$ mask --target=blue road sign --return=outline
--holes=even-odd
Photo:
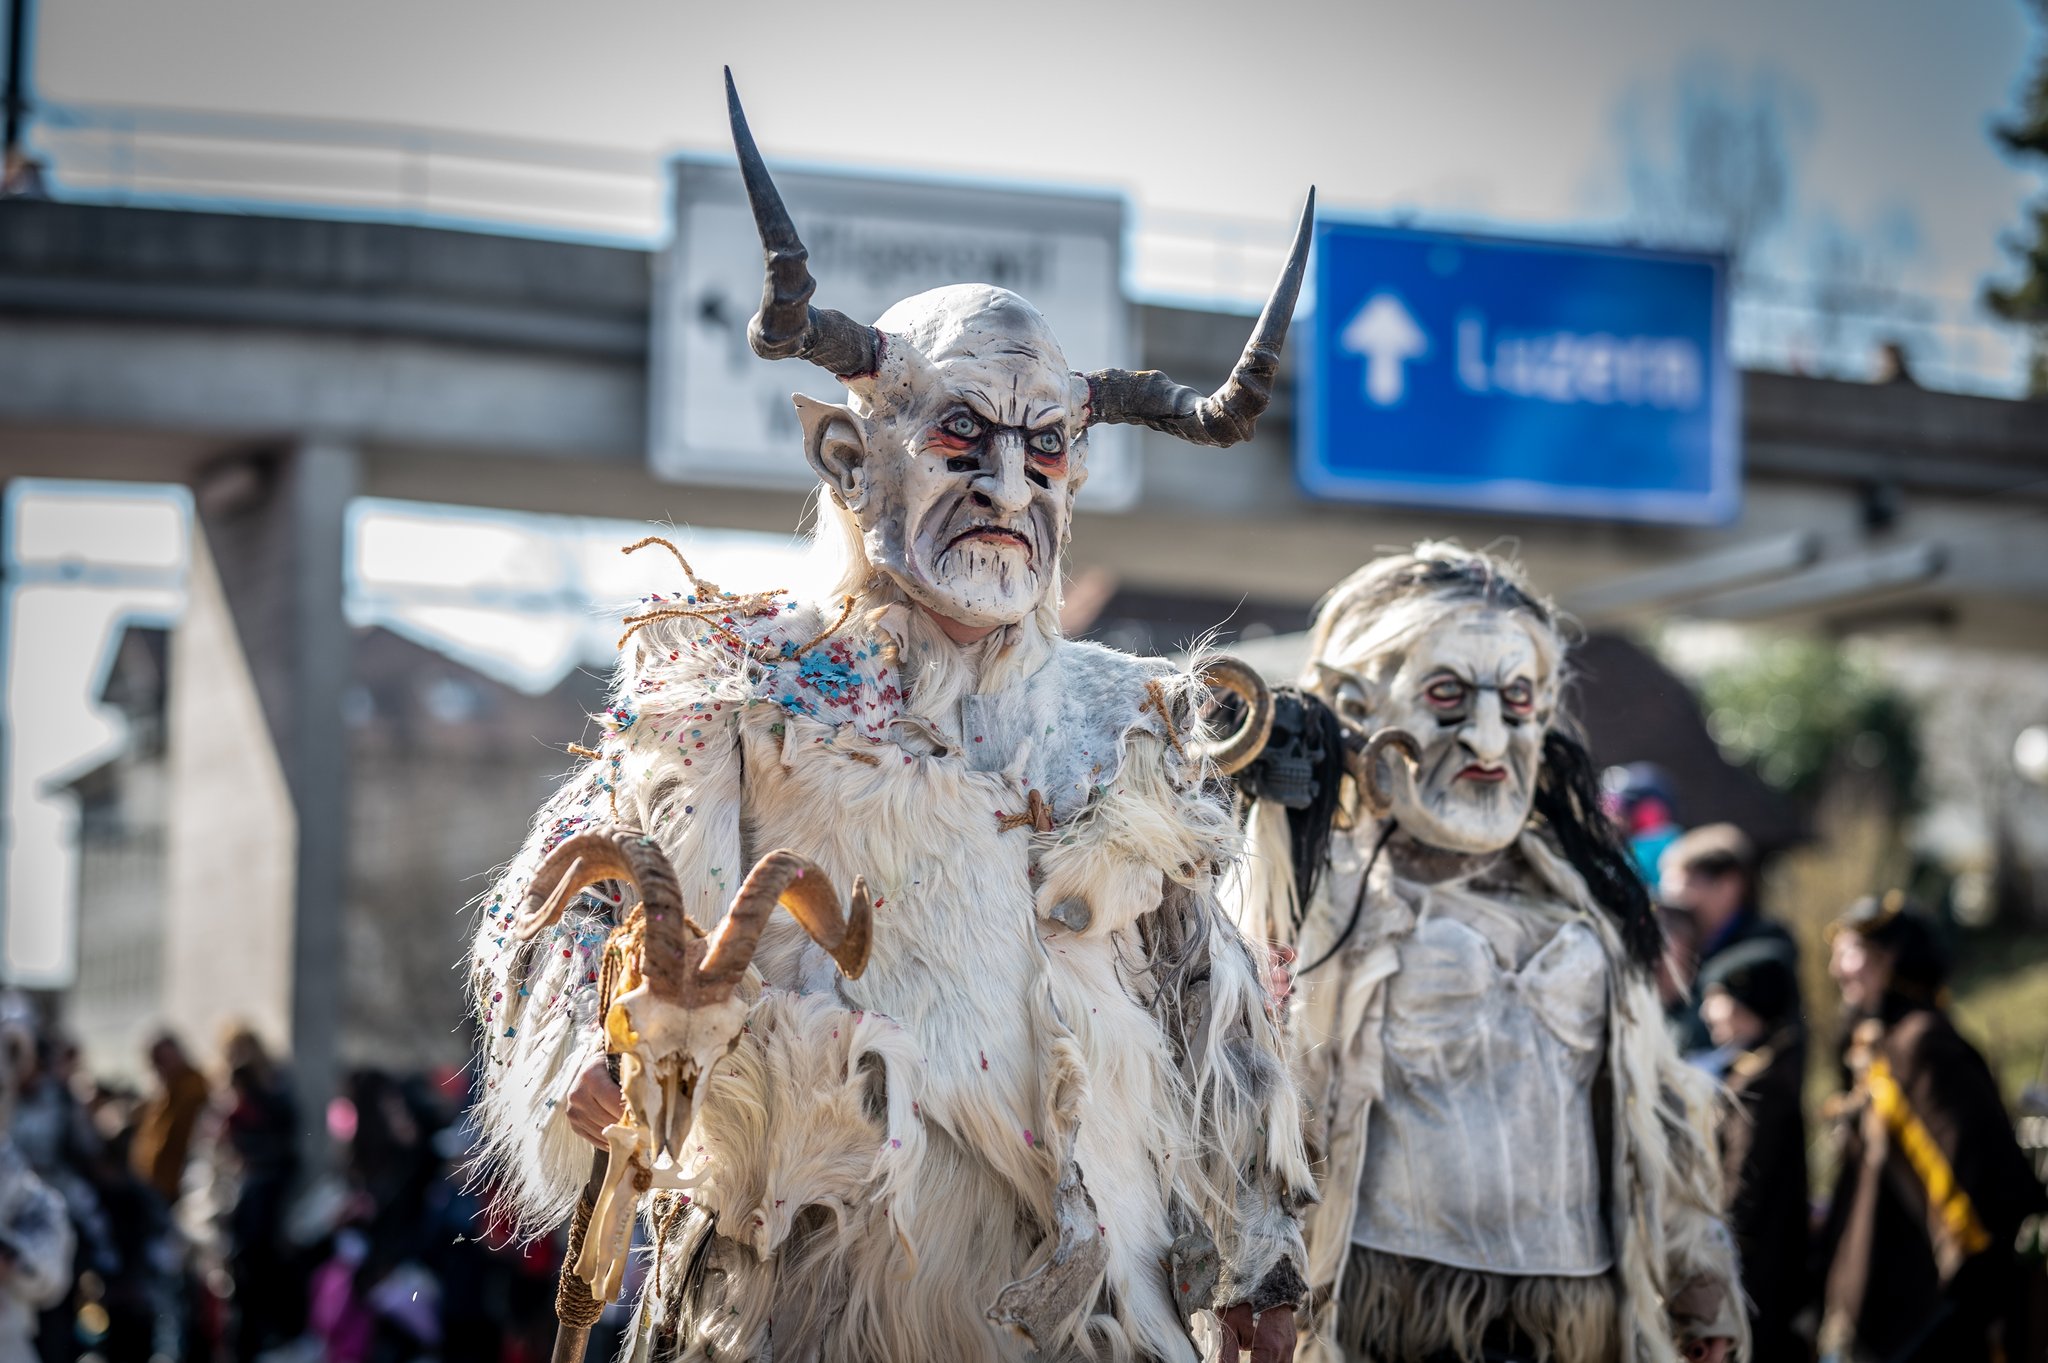
[[[1316,308],[1297,428],[1297,475],[1311,496],[1481,510],[1715,524],[1733,518],[1739,502],[1739,393],[1726,353],[1724,262],[1712,256],[1530,242],[1323,221],[1317,225]]]

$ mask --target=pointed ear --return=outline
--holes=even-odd
[[[1379,708],[1383,699],[1380,688],[1359,673],[1316,659],[1310,663],[1314,689],[1340,717],[1355,725],[1369,725],[1370,715]]]
[[[791,395],[802,427],[806,457],[821,480],[842,505],[857,511],[866,494],[868,452],[864,427],[856,415],[847,407],[822,402],[800,394]]]

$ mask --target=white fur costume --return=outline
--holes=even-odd
[[[1610,1085],[1612,1158],[1608,1170],[1608,1215],[1616,1267],[1612,1276],[1622,1346],[1616,1357],[1634,1363],[1676,1359],[1664,1299],[1695,1279],[1708,1278],[1735,1290],[1733,1245],[1719,1217],[1718,1180],[1712,1153],[1712,1084],[1673,1053],[1652,980],[1629,960],[1605,914],[1591,901],[1580,875],[1538,836],[1529,832],[1516,849],[1556,899],[1599,934],[1611,972],[1604,1080]],[[1380,1040],[1388,984],[1399,963],[1399,945],[1414,929],[1416,919],[1382,863],[1355,938],[1306,981],[1292,1026],[1298,1078],[1309,1108],[1308,1134],[1322,1201],[1306,1217],[1316,1337],[1336,1338],[1342,1302],[1360,1296],[1344,1278],[1351,1251],[1372,1106],[1383,1082],[1385,1057]],[[1316,959],[1348,916],[1368,851],[1346,838],[1333,852],[1333,865],[1303,930],[1306,960]],[[1408,1310],[1455,1312],[1460,1304],[1448,1274],[1429,1293],[1434,1300],[1404,1304]],[[1729,1335],[1740,1333],[1740,1312],[1727,1316]],[[1301,1358],[1319,1356],[1305,1345]]]
[[[584,910],[523,952],[501,926],[539,859],[564,834],[614,817],[649,830],[676,865],[692,915],[709,924],[759,850],[788,845],[817,860],[839,885],[864,874],[876,897],[874,955],[863,978],[845,982],[790,919],[775,920],[755,960],[765,982],[738,1051],[706,1079],[692,1140],[699,1183],[686,1199],[649,1199],[663,1245],[641,1330],[662,1357],[970,1360],[1028,1356],[986,1317],[1001,1291],[1039,1266],[1058,1238],[1059,1187],[1070,1150],[1108,1256],[1098,1279],[1073,1294],[1053,1357],[1093,1336],[1107,1357],[1192,1357],[1166,1268],[1177,1235],[1203,1219],[1221,1248],[1221,1282],[1188,1308],[1241,1301],[1302,1250],[1293,1214],[1308,1190],[1292,1090],[1279,1068],[1254,957],[1214,905],[1211,884],[1235,837],[1225,811],[1179,754],[1189,682],[1161,664],[1046,635],[1036,617],[963,651],[910,611],[869,595],[846,628],[801,653],[831,620],[784,597],[730,605],[729,626],[679,618],[641,630],[623,657],[602,753],[543,810],[527,847],[493,892],[474,951],[474,980],[486,1044],[483,1114],[494,1160],[533,1227],[567,1215],[590,1159],[556,1107],[597,1049],[595,973],[604,920]],[[1035,789],[1051,807],[1052,832],[1002,826]],[[1149,704],[1153,681],[1169,688],[1172,725]]]
[[[1368,566],[1336,591],[1319,614],[1309,689],[1360,735],[1391,725],[1410,735],[1416,772],[1376,818],[1350,779],[1322,878],[1298,922],[1303,975],[1289,1031],[1321,1202],[1306,1216],[1313,1333],[1300,1358],[1343,1359],[1341,1341],[1359,1341],[1371,1363],[1403,1363],[1441,1353],[1476,1358],[1489,1329],[1511,1329],[1536,1353],[1568,1363],[1671,1363],[1678,1337],[1746,1339],[1732,1240],[1721,1219],[1712,1082],[1676,1056],[1643,955],[1560,848],[1550,817],[1574,823],[1601,817],[1582,790],[1560,807],[1558,766],[1579,750],[1551,732],[1563,653],[1549,614],[1510,565],[1441,544]],[[1254,806],[1241,920],[1252,935],[1292,942],[1296,891],[1286,810],[1267,800]],[[1494,977],[1476,997],[1471,963],[1472,937]],[[1473,932],[1431,925],[1472,913],[1484,903]],[[1539,766],[1552,804],[1530,809]],[[1405,1205],[1360,1209],[1364,1189]],[[1396,855],[1373,855],[1402,829]],[[1604,962],[1605,986],[1581,976]]]
[[[472,969],[485,1045],[483,1115],[491,1156],[531,1227],[565,1218],[590,1158],[558,1107],[599,1048],[596,1008],[605,917],[586,901],[544,936],[522,944],[509,923],[546,853],[570,833],[611,821],[644,831],[675,865],[684,911],[705,927],[721,918],[757,857],[781,847],[810,858],[837,887],[866,878],[874,933],[864,973],[852,981],[789,919],[768,920],[733,1048],[700,1082],[679,1169],[685,1189],[644,1199],[657,1247],[636,1336],[642,1358],[898,1363],[1039,1358],[1191,1359],[1190,1319],[1205,1308],[1292,1308],[1303,1292],[1298,1210],[1311,1194],[1294,1095],[1254,954],[1216,904],[1213,883],[1238,841],[1203,749],[1190,746],[1193,681],[1167,667],[1058,636],[1058,573],[1092,424],[1137,421],[1211,445],[1243,440],[1264,407],[1304,266],[1310,219],[1230,381],[1208,398],[1154,373],[1072,372],[1043,318],[1017,295],[981,284],[934,290],[896,304],[872,328],[815,305],[806,252],[753,141],[727,76],[735,144],[765,253],[764,301],[748,332],[759,355],[810,359],[847,384],[846,406],[796,398],[807,457],[823,483],[821,543],[841,551],[829,604],[722,592],[684,567],[675,596],[650,602],[626,638],[602,749],[541,813],[527,846],[489,897]]]

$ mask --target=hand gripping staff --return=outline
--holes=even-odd
[[[514,932],[523,943],[557,922],[577,893],[605,881],[625,881],[640,898],[606,942],[599,1008],[608,1058],[614,1060],[623,1098],[623,1116],[605,1131],[607,1147],[595,1152],[589,1181],[575,1211],[557,1295],[558,1330],[552,1363],[581,1363],[589,1329],[620,1288],[635,1206],[642,1191],[669,1181],[693,1119],[695,1094],[706,1073],[737,1044],[748,1007],[734,990],[746,973],[770,914],[781,903],[851,979],[863,973],[871,944],[872,908],[864,878],[857,878],[845,912],[827,874],[809,859],[788,849],[772,850],[755,864],[722,921],[708,934],[685,914],[675,871],[656,843],[638,830],[614,826],[568,837],[542,862],[515,917]]]

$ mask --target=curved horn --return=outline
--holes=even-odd
[[[1262,752],[1270,738],[1276,710],[1271,688],[1257,672],[1239,659],[1226,656],[1211,660],[1198,675],[1209,687],[1233,693],[1245,702],[1246,716],[1236,733],[1218,742],[1196,745],[1198,752],[1215,763],[1222,775],[1231,775],[1244,768]]]
[[[1281,351],[1305,273],[1306,260],[1312,234],[1315,194],[1312,186],[1302,211],[1287,261],[1241,355],[1224,385],[1208,397],[1159,371],[1098,370],[1087,374],[1090,424],[1140,424],[1196,444],[1222,447],[1248,440],[1269,403]]]
[[[849,908],[842,916],[836,891],[826,872],[810,859],[788,849],[777,849],[759,859],[738,892],[728,913],[712,935],[698,977],[704,985],[734,984],[750,965],[765,923],[778,903],[789,910],[810,936],[829,952],[845,974],[856,979],[864,970],[871,942],[872,908],[864,878],[856,878]]]
[[[725,78],[730,125],[740,168],[764,251],[766,268],[762,306],[749,323],[748,338],[755,353],[767,359],[805,358],[841,379],[869,375],[877,370],[879,349],[876,332],[842,313],[810,306],[817,284],[807,268],[808,252],[800,239],[749,130],[729,67],[725,68]]]
[[[682,922],[681,892],[673,868],[659,846],[636,829],[612,827],[569,836],[550,851],[534,874],[513,922],[513,935],[523,943],[558,922],[571,899],[584,890],[608,880],[626,881],[634,887],[649,923]]]
[[[1381,763],[1390,748],[1406,760],[1408,765],[1397,778],[1412,787],[1413,770],[1421,760],[1420,744],[1405,730],[1389,727],[1375,732],[1365,745],[1359,759],[1358,771],[1369,812],[1376,818],[1385,817],[1393,808],[1397,793],[1382,780]]]

